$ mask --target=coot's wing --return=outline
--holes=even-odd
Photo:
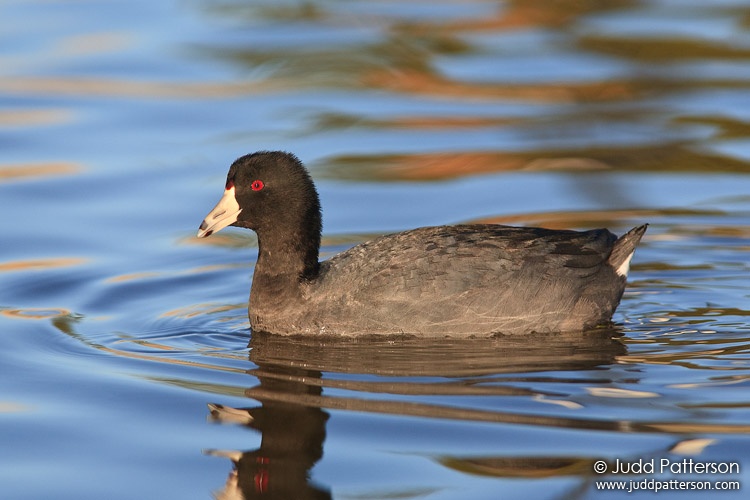
[[[383,325],[398,326],[404,331],[417,330],[428,323],[432,330],[437,323],[446,324],[446,331],[472,324],[510,323],[527,324],[529,315],[539,315],[539,330],[556,329],[560,314],[572,313],[578,301],[596,281],[603,269],[609,269],[608,280],[614,273],[606,263],[616,237],[606,230],[579,232],[487,225],[460,225],[423,228],[379,238],[355,247],[332,258],[323,265],[316,295],[326,297],[325,304],[318,305],[329,315],[345,320],[349,316],[360,322],[366,317]]]

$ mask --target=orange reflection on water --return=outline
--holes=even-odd
[[[0,166],[0,183],[5,182],[22,179],[64,175],[72,175],[82,171],[83,167],[78,164],[70,162],[50,162],[46,163],[16,164]]]
[[[201,266],[177,272],[163,272],[147,271],[124,274],[110,277],[104,280],[107,283],[117,283],[133,281],[145,280],[162,277],[195,274],[218,271],[228,269],[247,267],[247,264],[217,264]]]
[[[12,127],[50,125],[65,123],[69,123],[72,119],[73,114],[71,111],[63,109],[18,109],[16,110],[0,110],[0,127]]]
[[[89,259],[74,257],[58,257],[60,258],[39,259],[35,259],[15,261],[0,263],[0,272],[10,272],[36,270],[41,270],[64,267],[69,267],[83,264]]]
[[[503,171],[511,171],[521,169],[527,161],[518,155],[492,152],[461,152],[457,153],[433,153],[363,157],[342,156],[329,161],[333,165],[332,169],[337,173],[345,170],[362,172],[364,177],[371,177],[382,180],[436,180],[460,177],[476,174]],[[351,165],[356,166],[356,169],[338,168]]]
[[[452,80],[433,73],[407,69],[396,71],[389,70],[374,71],[367,75],[362,80],[366,85],[381,89],[412,94],[457,98],[468,100],[521,99],[539,102],[571,102],[621,100],[634,97],[639,90],[633,85],[620,82],[594,82],[541,84],[475,83]]]
[[[159,317],[163,318],[167,317],[190,318],[200,316],[225,312],[240,309],[244,310],[246,306],[245,304],[240,305],[232,304],[221,305],[207,304],[197,304],[164,312]]]
[[[13,413],[29,411],[30,408],[24,405],[19,403],[9,402],[4,402],[0,401],[0,413]]]
[[[158,98],[175,98],[179,99],[190,98],[198,99],[234,97],[272,89],[269,84],[264,84],[243,82],[221,83],[197,83],[120,80],[103,78],[98,78],[21,77],[0,79],[0,91],[5,92],[28,94],[94,96]]]
[[[513,125],[523,123],[522,119],[511,117],[454,116],[448,115],[407,115],[388,118],[367,118],[355,115],[331,113],[324,113],[315,120],[314,130],[325,129],[336,129],[354,127],[364,127],[378,129],[398,129],[431,130],[494,127]]]
[[[15,319],[26,319],[35,320],[55,318],[63,316],[67,316],[71,314],[71,311],[63,308],[18,308],[14,309],[0,309],[0,315]]]
[[[144,271],[145,272],[139,272],[114,276],[106,279],[105,282],[110,283],[115,283],[133,281],[137,281],[143,279],[155,278],[161,275],[161,273]]]
[[[679,215],[679,210],[633,209],[619,210],[607,210],[563,211],[527,213],[480,218],[470,221],[471,223],[539,226],[551,229],[568,229],[572,227],[610,226],[625,221],[648,220],[652,218],[671,214]]]
[[[345,170],[337,166],[355,166],[355,175],[383,180],[416,181],[448,179],[473,175],[509,171],[532,170],[554,170],[577,171],[606,170],[610,168],[609,163],[583,156],[566,156],[551,158],[540,158],[527,153],[488,151],[449,152],[394,155],[369,156],[341,156],[330,161],[336,173]]]

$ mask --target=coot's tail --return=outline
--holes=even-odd
[[[626,277],[629,271],[630,263],[631,259],[636,248],[647,228],[649,224],[645,224],[634,228],[615,241],[611,254],[608,260],[609,264],[613,267],[619,276]]]

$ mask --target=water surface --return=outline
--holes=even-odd
[[[252,2],[219,1],[172,2],[5,2],[0,37],[0,207],[0,326],[2,333],[0,396],[2,498],[430,498],[595,498],[628,495],[597,490],[595,468],[594,462],[684,460],[740,464],[740,472],[726,475],[644,474],[632,479],[738,481],[746,488],[750,469],[749,253],[750,249],[750,10],[744,1],[703,2],[684,0],[617,1]],[[609,331],[531,339],[302,341],[255,335],[248,328],[246,305],[257,248],[253,234],[230,228],[205,241],[194,237],[197,226],[220,195],[227,167],[236,157],[258,149],[292,150],[312,169],[324,206],[324,258],[375,235],[423,225],[479,221],[561,228],[609,227],[617,234],[646,221],[651,226],[633,262],[630,285]],[[700,498],[740,498],[742,491],[703,491]],[[660,491],[659,498],[683,498],[685,491]]]

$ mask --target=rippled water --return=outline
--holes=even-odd
[[[353,498],[592,498],[630,495],[597,490],[597,479],[738,481],[750,486],[750,308],[750,7],[742,0],[581,1],[296,2],[292,1],[54,2],[12,0],[0,6],[0,149],[0,329],[2,337],[0,391],[0,484],[3,498]],[[477,221],[579,228],[606,226],[619,233],[642,221],[652,224],[634,260],[631,279],[612,330],[589,336],[455,341],[299,341],[250,334],[245,308],[257,246],[252,234],[233,229],[199,241],[194,230],[220,194],[227,166],[238,156],[259,149],[292,150],[311,167],[324,203],[324,257],[374,235],[424,225]],[[693,461],[739,463],[740,473],[702,476],[693,474],[596,475],[595,462]],[[703,491],[701,498],[740,498],[743,491]],[[659,498],[683,498],[685,491],[660,491]]]

